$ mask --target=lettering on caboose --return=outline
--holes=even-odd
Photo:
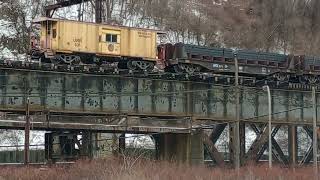
[[[80,47],[82,42],[82,38],[73,38],[74,46],[76,47]]]
[[[151,38],[152,34],[151,32],[139,31],[138,32],[138,36],[144,38]]]

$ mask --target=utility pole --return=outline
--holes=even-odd
[[[28,96],[26,104],[26,114],[25,118],[26,116],[25,131],[25,136],[24,153],[24,164],[27,165],[29,164],[29,148],[30,126],[30,100]]]
[[[235,69],[235,77],[236,95],[236,115],[235,132],[236,136],[235,137],[235,144],[234,142],[235,148],[235,155],[234,159],[235,167],[238,171],[240,168],[240,130],[240,97],[239,80],[239,70],[238,63],[237,52],[234,53]]]
[[[272,118],[272,113],[271,100],[271,96],[270,87],[268,85],[264,85],[266,86],[263,86],[263,90],[267,91],[268,95],[268,115],[269,119],[268,124],[268,148],[269,150],[268,151],[269,167],[271,170],[272,166],[272,134],[271,136],[272,132],[272,126],[271,122]]]
[[[316,93],[315,86],[312,86],[312,93],[313,109],[313,162],[315,177],[317,177],[317,170],[318,172],[317,165],[317,148],[318,150],[317,143],[317,115],[316,98]]]

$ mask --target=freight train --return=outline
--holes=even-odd
[[[239,73],[255,76],[260,75],[268,75],[276,73],[315,73],[320,72],[320,58],[303,56],[286,55],[282,54],[250,51],[246,50],[235,50],[224,48],[216,48],[185,44],[181,43],[171,44],[157,44],[157,36],[164,33],[156,30],[138,28],[81,22],[49,18],[41,18],[33,23],[40,24],[40,44],[32,40],[30,54],[33,59],[39,59],[43,62],[49,63],[82,64],[95,64],[99,65],[116,62],[119,68],[134,70],[152,71],[156,64],[162,64],[166,71],[189,74],[207,72],[231,74],[235,72],[235,57],[238,61]]]

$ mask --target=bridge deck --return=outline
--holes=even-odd
[[[15,112],[24,113],[27,98],[30,98],[30,110],[33,112],[39,112],[61,114],[82,114],[86,116],[93,115],[102,115],[107,116],[120,115],[124,115],[141,118],[147,117],[176,118],[191,117],[195,120],[214,121],[233,121],[235,118],[235,91],[233,86],[224,86],[202,82],[198,82],[139,78],[104,75],[100,75],[72,73],[56,73],[52,72],[8,69],[4,68],[0,70],[0,111]],[[272,98],[273,116],[273,123],[312,124],[311,92],[276,90],[272,91]],[[241,121],[256,122],[264,122],[268,121],[267,112],[268,105],[266,93],[260,89],[244,87],[241,88],[240,111]],[[71,120],[76,123],[78,119],[74,118]],[[320,96],[316,96],[319,102]],[[90,123],[90,117],[86,123]]]

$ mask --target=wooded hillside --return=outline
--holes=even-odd
[[[316,0],[199,0],[103,0],[103,18],[105,23],[119,24],[140,27],[156,28],[169,32],[166,41],[169,42],[181,42],[220,47],[229,47],[299,54],[307,54],[320,55],[320,1]],[[43,7],[53,1],[43,0],[10,0],[0,2],[0,50],[6,48],[18,54],[22,54],[27,51],[29,42],[29,35],[31,31],[30,22],[35,18],[43,15]],[[94,21],[94,3],[90,1],[89,2],[59,11],[55,15],[55,17],[63,18],[67,17],[79,20],[90,21]]]

